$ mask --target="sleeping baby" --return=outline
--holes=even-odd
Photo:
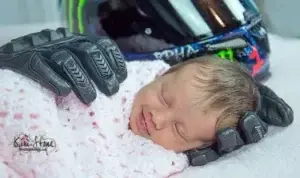
[[[93,163],[102,162],[102,168],[90,168],[97,174],[103,174],[116,168],[119,164],[132,169],[132,177],[136,177],[134,170],[140,165],[140,174],[144,176],[146,172],[155,168],[156,174],[165,176],[180,171],[188,165],[182,154],[174,154],[166,150],[174,151],[178,153],[212,144],[216,139],[216,132],[220,129],[230,126],[235,128],[241,116],[247,111],[254,110],[256,99],[258,94],[250,75],[243,71],[237,64],[214,57],[202,57],[193,59],[168,69],[168,65],[158,61],[151,64],[146,61],[147,67],[143,70],[138,69],[143,66],[143,62],[137,62],[128,63],[128,77],[120,87],[120,91],[111,97],[107,97],[99,92],[95,101],[89,105],[82,104],[73,93],[66,97],[57,97],[52,93],[23,77],[6,70],[2,71],[1,87],[2,95],[0,99],[1,104],[0,113],[0,123],[2,136],[0,142],[5,145],[1,150],[2,160],[10,167],[18,167],[17,171],[23,172],[29,168],[34,169],[40,177],[44,176],[41,162],[46,162],[47,169],[66,169],[67,165],[75,168],[78,164],[86,170],[77,174],[86,176],[87,167],[87,162]],[[34,137],[43,135],[47,138],[53,139],[58,147],[50,148],[46,157],[42,150],[41,153],[30,152],[31,158],[17,148],[13,147],[13,140],[20,134],[28,134]],[[119,170],[118,175],[110,175],[118,177],[127,173]],[[152,163],[157,160],[161,162],[159,166]],[[53,167],[55,162],[59,163],[58,167]],[[144,77],[143,81],[137,78]],[[146,139],[140,139],[139,135]],[[60,164],[65,165],[60,168]],[[128,122],[130,127],[128,131]]]
[[[227,127],[236,127],[239,120],[247,111],[255,111],[258,97],[258,92],[251,76],[235,63],[213,57],[208,56],[200,58],[193,59],[177,65],[171,68],[164,74],[141,89],[137,94],[133,103],[133,107],[130,119],[130,127],[134,133],[149,139],[166,148],[180,152],[212,144],[215,140],[217,131]]]

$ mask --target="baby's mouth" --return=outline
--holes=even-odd
[[[142,135],[145,135],[145,133],[148,137],[150,134],[148,130],[147,125],[144,114],[143,110],[142,110],[139,115],[136,121],[136,124],[139,131]]]

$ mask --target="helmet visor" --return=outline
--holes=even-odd
[[[193,38],[205,37],[227,32],[247,23],[251,19],[259,14],[258,10],[253,0],[168,0],[171,6],[174,10],[176,14],[176,18],[181,21],[187,30],[181,30],[188,32],[189,36],[193,36]]]

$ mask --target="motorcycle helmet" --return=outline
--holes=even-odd
[[[253,0],[64,0],[62,4],[68,27],[71,32],[92,35],[106,35],[115,40],[128,61],[137,60],[163,60],[172,65],[182,61],[187,60],[193,57],[214,54],[228,60],[236,60],[242,64],[255,78],[262,79],[269,75],[269,62],[268,58],[270,51],[268,37],[268,33],[264,25],[259,11]]]

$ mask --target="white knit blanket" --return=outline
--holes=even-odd
[[[0,178],[7,178],[122,178],[168,177],[182,171],[187,165],[187,160],[185,155],[166,150],[150,141],[135,135],[128,128],[128,119],[131,108],[131,104],[135,94],[140,88],[155,78],[156,75],[167,69],[168,65],[160,61],[154,62],[133,62],[127,63],[128,71],[128,77],[121,86],[119,92],[112,97],[106,97],[99,92],[96,100],[89,106],[82,104],[73,93],[66,97],[57,97],[51,92],[30,79],[9,70],[0,70],[0,161]]]

